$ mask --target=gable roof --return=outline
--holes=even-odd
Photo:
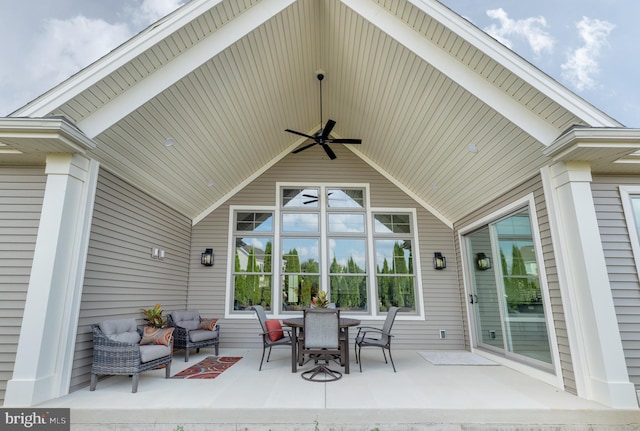
[[[31,117],[63,116],[74,123],[98,146],[90,153],[106,168],[196,221],[285,156],[304,158],[309,151],[288,155],[305,140],[283,131],[289,128],[313,134],[320,128],[320,109],[316,71],[323,70],[323,120],[335,119],[334,136],[363,138],[363,145],[347,147],[450,225],[487,201],[537,173],[553,156],[544,150],[572,126],[617,127],[621,125],[569,91],[436,0],[192,0],[101,59],[11,115]],[[168,137],[174,140],[173,146],[162,145]]]

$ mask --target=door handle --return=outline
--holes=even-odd
[[[477,295],[473,294],[469,294],[469,299],[471,304],[477,303],[478,301]]]

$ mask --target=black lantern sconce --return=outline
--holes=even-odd
[[[491,264],[491,259],[483,253],[478,253],[476,259],[476,268],[479,270],[484,271],[490,269],[491,269],[492,265]]]
[[[446,259],[442,254],[441,252],[435,252],[434,255],[433,259],[433,263],[434,269],[439,270],[445,269],[446,267]]]
[[[207,248],[201,255],[201,264],[205,266],[213,266],[214,258],[213,248]]]

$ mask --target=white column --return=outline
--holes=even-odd
[[[47,179],[40,221],[13,375],[7,385],[4,406],[30,406],[68,393],[88,243],[88,239],[98,171],[98,163],[78,154],[61,153],[48,155],[46,169]]]
[[[616,408],[639,408],[634,386],[629,380],[599,230],[590,184],[592,179],[589,162],[567,162],[555,164],[542,172],[549,206],[549,213],[563,304],[577,387],[579,396]]]

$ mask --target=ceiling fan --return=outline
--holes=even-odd
[[[307,134],[289,129],[284,131],[305,137],[314,141],[291,152],[295,154],[307,149],[315,145],[320,145],[324,150],[331,160],[335,159],[336,155],[329,146],[330,143],[349,144],[360,144],[362,143],[361,139],[337,138],[331,138],[330,134],[336,122],[330,119],[329,119],[324,127],[322,125],[322,81],[324,78],[324,73],[317,73],[317,78],[319,82],[320,94],[320,114],[321,120],[320,124],[321,128],[317,133],[312,136]]]

